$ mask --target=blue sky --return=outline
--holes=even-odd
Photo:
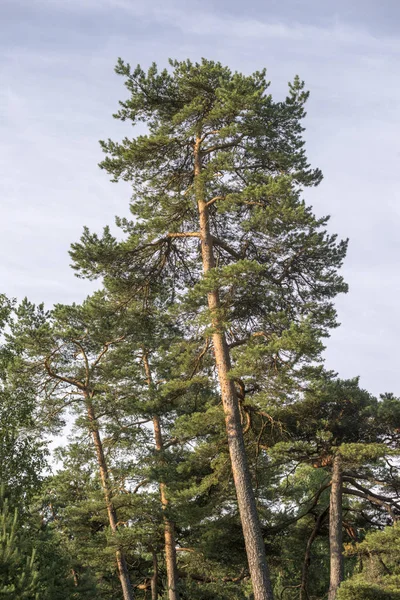
[[[351,291],[336,302],[342,327],[332,333],[326,354],[328,366],[337,370],[342,377],[361,376],[361,385],[375,393],[391,391],[400,395],[398,364],[400,273],[400,208],[398,188],[400,149],[398,125],[400,110],[400,4],[395,0],[335,0],[285,0],[200,2],[163,0],[0,0],[0,186],[1,208],[0,231],[0,268],[1,292],[46,303],[80,301],[90,289],[90,285],[75,278],[69,267],[68,247],[80,236],[84,224],[96,230],[128,212],[129,188],[124,184],[111,184],[97,166],[101,156],[98,139],[117,138],[129,133],[125,125],[112,120],[119,99],[124,97],[123,82],[112,73],[117,57],[146,66],[153,61],[165,66],[168,57],[197,59],[203,56],[221,61],[247,73],[267,66],[273,95],[283,97],[288,80],[298,73],[312,92],[306,121],[308,150],[312,164],[321,168],[326,176],[321,186],[305,195],[318,214],[332,214],[330,229],[351,240],[344,273]]]

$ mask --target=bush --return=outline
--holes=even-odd
[[[369,584],[365,582],[351,580],[343,583],[340,588],[337,595],[337,600],[400,600],[400,591],[391,590],[386,587],[379,586],[375,584]]]

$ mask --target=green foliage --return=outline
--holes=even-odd
[[[3,488],[0,499],[0,597],[5,599],[16,600],[39,600],[38,585],[38,579],[39,575],[35,558],[35,550],[31,549],[31,545],[26,534],[22,528],[20,523],[17,509],[13,510],[10,508],[8,499],[5,497]]]
[[[118,219],[117,223],[126,236],[120,243],[105,229],[102,238],[86,229],[80,242],[72,245],[73,265],[79,275],[93,278],[102,277],[107,290],[126,302],[145,288],[160,291],[185,328],[186,339],[208,338],[212,331],[205,297],[208,291],[218,288],[221,307],[218,312],[219,323],[234,346],[232,376],[245,379],[252,385],[263,386],[269,394],[291,393],[303,378],[310,363],[319,360],[323,345],[321,340],[336,323],[332,299],[347,288],[338,272],[346,252],[346,244],[327,232],[327,218],[317,218],[301,197],[303,187],[318,185],[323,175],[308,164],[302,139],[304,108],[308,95],[299,77],[289,86],[288,96],[283,102],[272,100],[264,71],[247,76],[233,72],[219,63],[203,59],[200,63],[170,61],[170,68],[159,72],[155,64],[146,72],[139,66],[134,70],[120,59],[115,71],[124,78],[128,94],[115,117],[134,125],[144,121],[148,133],[117,143],[110,140],[101,143],[106,156],[101,165],[115,181],[122,179],[129,181],[133,189],[131,208],[134,220]],[[209,204],[209,222],[217,265],[203,276],[197,237],[198,227],[197,186]],[[202,173],[194,186],[193,146],[195,138],[201,139]],[[189,231],[195,237],[184,237]]]
[[[247,76],[229,70],[221,64],[203,59],[200,63],[170,61],[170,69],[159,72],[155,64],[146,73],[139,65],[135,70],[120,60],[115,71],[123,77],[129,94],[114,117],[132,124],[145,123],[147,134],[116,141],[101,142],[106,156],[101,165],[114,181],[129,180],[133,191],[131,204],[132,220],[116,219],[125,239],[118,241],[106,227],[101,237],[85,228],[81,241],[71,246],[72,263],[79,277],[101,278],[109,298],[118,306],[130,307],[143,297],[142,319],[154,314],[154,306],[160,307],[179,324],[178,338],[161,356],[166,382],[152,389],[153,408],[163,405],[163,427],[182,442],[167,458],[175,467],[164,470],[178,522],[189,539],[201,546],[206,527],[217,529],[224,513],[237,523],[237,510],[227,454],[226,437],[215,382],[213,349],[209,339],[215,328],[207,304],[207,293],[218,289],[220,307],[213,314],[232,348],[232,376],[240,394],[250,466],[260,487],[260,513],[264,525],[268,521],[273,491],[267,481],[267,457],[260,449],[271,399],[296,398],[299,387],[307,384],[317,368],[329,329],[337,325],[332,298],[348,289],[339,273],[348,245],[327,232],[328,218],[317,218],[301,197],[305,187],[319,184],[322,172],[309,166],[304,148],[302,121],[308,96],[300,79],[295,78],[284,101],[273,101],[264,71]],[[204,276],[199,244],[199,197],[208,204],[208,218],[216,264]],[[201,174],[194,178],[194,143],[200,144]],[[160,342],[151,354],[158,375],[160,367]],[[143,394],[137,377],[134,381],[143,401]],[[201,384],[210,392],[198,391]]]
[[[348,444],[342,444],[340,447],[340,453],[346,464],[353,465],[373,463],[386,456],[389,456],[394,453],[384,443],[373,443],[366,445],[362,443],[352,443]]]
[[[45,443],[38,436],[38,429],[35,425],[34,418],[34,405],[35,399],[33,389],[26,386],[0,382],[0,481],[7,486],[8,495],[19,502],[21,508],[27,505],[40,484],[41,473],[45,466],[45,459],[47,452]]]
[[[248,462],[277,597],[297,600],[303,575],[309,598],[324,598],[329,580],[328,512],[332,461],[338,452],[342,456],[344,489],[343,518],[347,579],[340,588],[338,600],[398,599],[400,559],[398,525],[380,530],[398,518],[400,481],[396,467],[400,436],[400,401],[389,393],[377,399],[359,386],[358,379],[342,380],[323,370],[321,354],[330,329],[337,326],[334,298],[348,289],[339,272],[348,246],[328,231],[329,217],[317,217],[303,199],[304,189],[320,184],[322,173],[308,164],[303,137],[303,121],[308,93],[298,76],[290,85],[285,101],[273,100],[264,70],[246,76],[205,58],[198,63],[174,60],[161,72],[154,63],[147,71],[119,60],[115,71],[124,78],[127,95],[115,117],[132,125],[145,124],[146,134],[101,144],[106,156],[100,166],[116,181],[123,179],[132,185],[131,220],[116,218],[123,239],[115,238],[107,226],[100,236],[85,227],[81,240],[70,249],[76,275],[101,280],[104,286],[80,305],[55,305],[50,311],[25,299],[19,304],[0,295],[0,325],[3,343],[0,349],[0,479],[8,489],[0,514],[0,597],[33,600],[119,600],[121,596],[115,552],[123,552],[138,600],[148,598],[155,557],[158,561],[158,598],[167,598],[164,528],[166,519],[175,524],[180,600],[244,600],[251,597],[251,586],[232,475],[211,336],[217,326],[225,333],[233,364],[230,375],[237,390]],[[199,240],[199,196],[206,206],[216,264],[204,275]],[[58,472],[44,476],[47,455],[43,437],[60,431],[66,422],[73,427],[67,444],[57,452]],[[219,309],[212,314],[207,306],[207,294],[218,290]],[[200,148],[201,174],[194,175],[194,144]],[[119,525],[110,527],[110,510],[114,511]],[[169,502],[161,507],[160,486]],[[158,427],[163,444],[153,437]]]
[[[347,554],[358,556],[362,570],[343,584],[340,589],[339,600],[349,600],[355,598],[362,600],[376,599],[383,600],[398,600],[400,596],[400,524],[396,522],[393,526],[387,527],[383,530],[369,533],[362,542],[347,548]]]
[[[395,590],[386,589],[380,585],[368,584],[362,581],[358,581],[356,579],[344,582],[339,589],[337,596],[337,600],[400,600],[400,591],[393,589]]]

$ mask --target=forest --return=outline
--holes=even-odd
[[[100,142],[105,157],[99,166],[113,182],[128,182],[131,219],[116,217],[117,235],[106,223],[101,235],[85,225],[81,239],[71,244],[70,259],[77,278],[93,281],[96,290],[81,304],[47,306],[0,295],[0,598],[15,600],[347,600],[400,600],[400,481],[397,462],[400,448],[400,399],[383,389],[378,398],[361,387],[356,372],[351,380],[325,367],[323,355],[331,331],[338,326],[335,297],[348,291],[341,270],[348,244],[330,231],[329,217],[317,216],[307,201],[307,189],[320,185],[322,172],[308,163],[304,138],[305,108],[309,94],[299,76],[290,83],[285,100],[273,100],[264,70],[245,75],[213,61],[170,61],[166,69],[133,67],[119,58],[115,71],[125,86],[115,117],[124,123],[126,138]],[[48,449],[52,439],[61,440],[56,452]]]

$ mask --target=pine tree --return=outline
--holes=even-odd
[[[0,477],[2,488],[0,499],[0,598],[20,599],[65,600],[92,597],[83,595],[82,585],[77,592],[70,576],[70,559],[45,525],[45,521],[35,502],[43,484],[44,473],[48,468],[46,443],[42,437],[44,429],[39,417],[37,389],[31,376],[25,377],[21,371],[20,357],[14,345],[7,342],[7,328],[3,335],[0,350]],[[0,301],[0,326],[11,326],[14,303],[4,298]]]
[[[329,537],[330,575],[329,598],[335,599],[344,577],[343,537],[344,525],[343,511],[350,508],[357,513],[368,515],[372,505],[378,519],[377,525],[384,523],[388,517],[396,521],[400,514],[397,489],[398,481],[390,461],[392,455],[396,454],[399,440],[399,401],[391,395],[387,395],[378,400],[359,387],[358,379],[348,380],[338,380],[325,377],[316,381],[305,393],[303,399],[286,406],[271,406],[270,411],[280,428],[276,428],[267,442],[272,446],[270,453],[279,462],[290,460],[285,467],[290,470],[297,464],[310,465],[311,469],[320,469],[319,488],[314,493],[312,504],[325,496],[325,490],[330,489],[328,502],[325,498],[326,505],[320,509],[320,515],[329,514]],[[358,540],[357,529],[361,530],[371,525],[363,518],[358,524],[356,518],[351,525],[347,515],[347,530]],[[303,571],[301,588],[306,596],[308,568]],[[311,532],[312,543],[321,524],[316,521],[317,532]],[[362,504],[357,507],[353,499]]]
[[[34,549],[29,552],[29,544],[27,544],[27,537],[21,529],[17,509],[13,510],[10,508],[8,499],[5,495],[3,486],[0,498],[0,597],[5,599],[16,600],[39,600],[38,587],[38,581],[39,573],[36,566]]]
[[[31,377],[36,374],[36,383],[43,396],[42,406],[49,402],[52,410],[57,414],[65,412],[66,407],[73,405],[84,408],[86,428],[91,437],[97,460],[97,466],[108,516],[109,526],[114,536],[118,537],[118,517],[113,498],[112,487],[96,410],[96,396],[104,396],[104,385],[101,375],[104,360],[110,349],[122,340],[123,336],[115,334],[119,324],[106,317],[102,319],[102,309],[101,294],[98,294],[95,305],[90,299],[81,307],[57,305],[52,312],[46,312],[43,306],[36,307],[25,299],[16,311],[16,318],[11,324],[11,334],[9,338],[21,355],[21,364],[26,363],[25,372],[31,370]],[[124,552],[117,546],[115,554],[124,600],[132,600],[134,596]]]
[[[341,586],[337,596],[337,600],[400,600],[400,527],[397,523],[392,526],[388,527],[383,530],[369,533],[363,541],[355,546],[348,548],[348,555],[355,555],[359,557],[360,572],[356,573]]]
[[[148,515],[154,508],[154,481],[158,484],[161,493],[167,574],[167,589],[170,597],[177,597],[177,571],[173,523],[165,473],[174,469],[171,464],[165,464],[171,442],[166,434],[170,422],[177,413],[180,397],[185,396],[184,405],[191,389],[199,389],[199,379],[190,377],[187,382],[178,379],[173,381],[173,359],[168,360],[171,344],[174,353],[181,354],[177,328],[170,326],[167,319],[154,312],[151,320],[144,310],[121,311],[99,293],[90,298],[81,306],[57,306],[50,313],[25,301],[16,309],[16,317],[11,324],[10,342],[20,351],[20,372],[29,374],[39,394],[41,409],[47,416],[49,427],[68,411],[76,417],[77,431],[81,432],[62,459],[65,465],[74,457],[75,468],[84,471],[96,458],[104,499],[94,498],[80,503],[79,498],[72,498],[70,503],[81,507],[82,517],[90,520],[90,503],[94,501],[108,508],[110,526],[115,536],[109,539],[109,548],[115,550],[117,557],[139,546],[153,556],[153,565],[158,564],[157,555],[160,551],[158,536],[152,523],[161,517],[161,513]],[[150,443],[148,426],[152,422],[156,441]],[[133,500],[132,489],[141,490],[140,501]],[[92,450],[86,445],[88,431],[93,439]],[[159,577],[153,576],[152,585],[155,595]],[[95,554],[89,550],[89,563],[95,561]],[[69,469],[65,473],[68,482],[73,476]],[[178,339],[178,347],[174,350],[173,342]],[[77,538],[76,528],[70,535]],[[130,523],[127,528],[118,524]]]
[[[310,169],[305,155],[301,121],[308,95],[298,77],[289,87],[289,95],[284,102],[274,102],[269,94],[264,71],[247,76],[232,72],[220,64],[203,59],[201,63],[171,61],[171,70],[159,72],[154,64],[146,74],[139,66],[133,70],[120,60],[115,70],[124,77],[129,96],[121,105],[117,118],[147,125],[148,133],[119,143],[103,142],[103,148],[107,155],[101,166],[117,179],[133,182],[132,221],[117,221],[129,237],[119,245],[107,228],[100,239],[86,230],[81,242],[72,246],[72,258],[81,275],[93,277],[103,275],[107,286],[118,280],[135,294],[155,281],[173,282],[171,301],[178,298],[189,319],[197,316],[203,325],[202,336],[211,339],[219,380],[233,474],[253,585],[255,600],[271,600],[273,595],[242,430],[239,395],[233,377],[251,373],[258,379],[263,378],[271,393],[288,389],[301,377],[301,365],[318,358],[322,346],[320,340],[336,322],[331,299],[347,288],[338,274],[347,245],[326,233],[327,218],[317,219],[300,198],[303,186],[317,185],[321,179],[321,171]]]

